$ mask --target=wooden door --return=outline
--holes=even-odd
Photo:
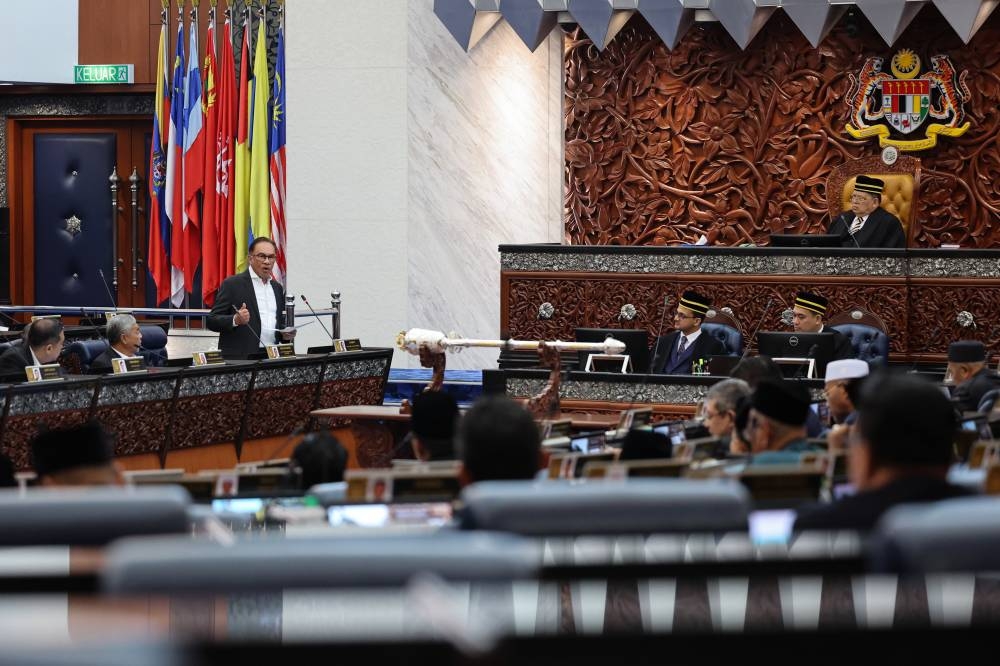
[[[11,296],[15,303],[79,307],[140,307],[156,304],[147,302],[146,236],[148,201],[146,178],[151,118],[61,118],[11,119],[8,129],[11,141],[10,168],[11,249]]]

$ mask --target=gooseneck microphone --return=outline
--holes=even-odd
[[[115,297],[114,297],[104,274],[102,269],[98,268],[99,273],[104,287],[107,294],[114,310],[117,314],[118,308]]]
[[[304,294],[300,294],[300,298],[307,306],[310,311],[313,315],[315,319],[319,322],[323,329],[330,338],[332,343],[335,339],[332,334],[323,323],[321,318],[317,314],[313,308]]]
[[[852,240],[854,244],[857,249],[861,249],[854,235],[850,231],[850,227],[847,223],[846,214],[842,213],[839,218],[847,231],[848,237]]]
[[[756,336],[765,319],[769,313],[770,307],[774,299],[773,295],[769,298],[761,316],[752,332],[751,337],[745,341],[744,350],[740,358],[739,362],[742,362],[746,358],[749,353],[751,342]]]
[[[664,324],[666,311],[668,308],[669,300],[669,296],[664,296],[663,308],[658,326],[656,340],[648,368],[646,374],[648,375],[652,374],[657,353],[659,348],[662,331]]]
[[[663,298],[663,308],[657,331],[656,340],[654,344],[653,354],[646,372],[642,380],[637,386],[630,401],[627,411],[633,408],[640,394],[647,387],[652,375],[654,371],[656,356],[662,334],[663,327],[665,322],[665,315],[669,305],[669,294]]]

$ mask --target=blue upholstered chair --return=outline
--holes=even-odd
[[[887,365],[890,345],[890,340],[886,326],[882,319],[876,315],[859,306],[852,306],[845,311],[830,318],[827,325],[848,337],[854,350],[854,357],[867,362],[871,365]]]
[[[147,367],[156,367],[165,365],[167,358],[166,348],[167,342],[167,334],[160,326],[139,324],[142,335],[142,348],[138,354],[144,358]],[[91,361],[108,349],[108,341],[102,338],[99,339],[73,340],[67,347],[65,355],[76,358],[79,362],[79,366],[82,372],[87,373]]]
[[[703,332],[719,340],[723,345],[728,356],[742,356],[744,340],[740,325],[733,316],[717,309],[714,315],[705,319],[702,326]]]

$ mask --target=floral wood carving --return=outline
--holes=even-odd
[[[565,38],[565,238],[572,244],[671,245],[695,242],[703,233],[716,245],[765,244],[769,234],[819,232],[829,221],[826,180],[831,171],[846,160],[878,155],[877,141],[854,140],[843,130],[850,111],[845,100],[854,74],[868,56],[892,53],[862,16],[843,22],[814,50],[786,17],[777,13],[746,51],[740,51],[719,24],[698,23],[671,52],[637,14],[602,53],[579,30]],[[916,49],[921,56],[948,54],[957,67],[969,70],[968,85],[973,94],[966,107],[973,128],[963,137],[942,142],[935,149],[918,153],[923,165],[919,207],[911,239],[914,247],[936,247],[945,242],[980,248],[1000,246],[1000,226],[993,223],[1000,209],[1000,70],[1000,14],[994,14],[966,47],[937,11],[929,2],[896,45]]]
[[[676,304],[676,294],[689,288],[712,296],[714,307],[730,307],[745,331],[751,330],[756,322],[762,320],[761,330],[791,330],[780,321],[780,314],[795,292],[803,288],[818,290],[830,300],[833,314],[853,303],[862,304],[866,309],[878,313],[892,332],[890,350],[894,353],[907,353],[909,342],[907,312],[908,293],[905,284],[899,281],[880,284],[845,282],[825,282],[821,279],[748,282],[744,275],[712,280],[650,279],[630,279],[624,275],[605,279],[539,279],[511,277],[508,284],[509,322],[510,335],[518,339],[573,339],[575,327],[623,328],[617,319],[618,305],[627,297],[639,310],[636,319],[625,328],[646,328],[651,346],[658,329],[665,296],[670,298],[662,330],[672,330],[671,314]],[[519,304],[537,302],[543,295],[557,293],[553,301],[559,303],[559,311],[575,312],[574,319],[555,317],[551,320],[539,320],[533,315],[525,317]],[[764,310],[771,298],[770,312]]]

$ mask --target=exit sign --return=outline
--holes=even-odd
[[[134,65],[128,64],[102,64],[100,65],[74,65],[74,83],[79,84],[134,84]]]

